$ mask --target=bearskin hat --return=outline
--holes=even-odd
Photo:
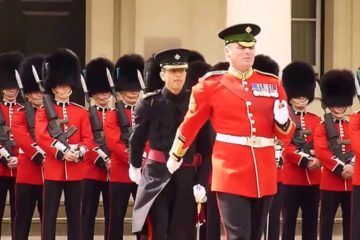
[[[18,87],[15,76],[15,69],[17,69],[24,58],[24,55],[20,52],[17,51],[13,52],[9,52],[1,54],[0,55],[0,89],[13,88],[18,88]]]
[[[42,67],[43,61],[44,61],[46,56],[42,54],[37,54],[26,58],[20,65],[19,69],[19,73],[21,77],[21,80],[23,85],[23,89],[25,94],[33,92],[40,91],[40,90],[36,81],[33,74],[32,67],[33,66],[38,70],[36,71],[40,72]]]
[[[325,106],[330,107],[336,107],[351,106],[353,103],[353,98],[356,92],[355,81],[354,76],[352,72],[348,70],[331,70],[326,73],[321,77],[320,82],[320,87],[322,95],[322,100]]]
[[[230,62],[220,62],[216,63],[216,64],[212,66],[210,70],[213,71],[219,71],[223,70],[224,71],[228,70],[229,66],[230,66],[229,63]]]
[[[316,84],[316,76],[312,66],[304,62],[295,61],[289,64],[284,68],[282,78],[282,83],[287,95],[289,102],[293,98],[303,97],[307,97],[309,99],[309,103],[313,101]]]
[[[256,54],[254,61],[253,68],[263,72],[270,73],[276,76],[280,75],[279,74],[279,66],[276,61],[269,57],[269,56],[261,54],[257,55]]]
[[[186,76],[185,84],[185,88],[191,90],[192,87],[197,84],[199,79],[209,71],[211,67],[210,65],[202,61],[196,61],[189,63],[189,64]]]
[[[115,83],[115,87],[116,91],[129,91],[134,90],[136,91],[141,90],[141,86],[139,82],[137,70],[139,70],[141,74],[143,74],[144,68],[144,61],[143,57],[137,54],[131,54],[129,55],[125,55],[119,58],[116,63],[114,69]]]
[[[114,64],[109,60],[105,58],[97,58],[92,60],[86,65],[85,69],[86,81],[88,90],[90,95],[103,92],[110,92],[111,90],[107,77],[106,69],[109,69],[110,73],[113,73],[114,68]]]
[[[51,92],[51,89],[55,88],[56,86],[65,84],[69,86],[74,89],[79,85],[80,81],[81,68],[79,60],[76,54],[72,50],[63,48],[56,50],[48,56],[47,56],[43,65],[43,78],[45,85],[46,91]]]
[[[158,89],[162,89],[165,83],[164,82],[161,78],[160,75],[161,68],[159,64],[154,58],[155,57],[151,57],[145,62],[144,77],[144,81],[146,85],[146,90],[147,92],[151,92],[156,90]]]
[[[200,61],[205,62],[205,59],[203,55],[199,52],[194,50],[190,50],[190,55],[188,57],[188,63],[194,62],[196,61]]]

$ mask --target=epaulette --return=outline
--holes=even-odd
[[[279,77],[271,73],[266,72],[255,69],[253,70],[261,74],[274,77],[275,78],[279,79]]]
[[[72,105],[74,105],[83,109],[87,109],[85,107],[76,103],[72,102],[69,103]]]
[[[144,95],[143,94],[143,99],[146,99],[152,96],[153,96],[157,95],[161,93],[161,89],[159,89],[152,92],[149,92]]]
[[[212,76],[225,74],[225,73],[229,72],[226,70],[220,70],[216,71],[211,71],[207,73],[203,76],[199,79],[201,80],[204,80]]]

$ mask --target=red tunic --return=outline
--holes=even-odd
[[[89,150],[85,156],[84,167],[84,179],[91,179],[101,181],[107,181],[107,174],[108,176],[106,169],[99,167],[95,165],[95,161],[98,156],[98,153],[93,150],[93,148],[89,149]],[[103,121],[107,121],[105,119],[105,112],[99,111],[100,110],[97,111],[99,119],[103,125]],[[92,144],[95,146],[95,143]]]
[[[360,135],[360,113],[356,113],[352,115],[351,116],[350,118],[349,129],[351,141],[351,145],[356,158],[355,163],[353,176],[353,180],[352,184],[358,186],[360,186]]]
[[[311,170],[301,167],[300,164],[301,156],[296,152],[297,148],[290,140],[286,142],[284,150],[284,160],[283,179],[283,183],[287,185],[309,186],[314,185],[319,185],[320,183],[321,172],[320,168],[315,169]],[[302,123],[303,131],[311,130],[312,134],[305,137],[306,142],[309,143],[313,141],[313,135],[316,125],[320,123],[320,117],[314,114],[306,112],[303,116],[296,115],[298,123]]]
[[[118,122],[117,116],[115,110],[107,111],[106,117],[106,121],[104,125],[104,130],[106,138],[106,142],[109,149],[111,153],[111,165],[110,178],[110,182],[121,182],[130,183],[132,182],[129,177],[129,162],[128,149],[120,139],[121,132],[119,127]],[[126,108],[126,113],[130,123],[131,123],[131,110]]]
[[[18,154],[19,163],[17,169],[17,175],[16,182],[19,183],[42,185],[43,183],[41,165],[37,164],[31,160],[37,152],[37,150],[34,146],[36,143],[32,138],[28,130],[28,126],[26,121],[24,108],[21,108],[14,114],[12,124],[12,131],[16,142],[19,148],[19,156]]]
[[[11,107],[6,105],[3,104],[5,103],[0,103],[0,108],[5,119],[7,126],[11,127],[10,128],[10,139],[14,138],[13,137],[12,131],[11,129],[13,113],[15,113],[18,109],[22,107],[21,105],[16,103],[15,105]],[[0,176],[12,177],[16,177],[17,173],[17,170],[8,168],[8,167],[1,163],[0,166]],[[18,154],[18,146],[14,146],[13,149],[12,149],[16,157]]]
[[[37,111],[36,118],[36,138],[40,147],[46,152],[46,155],[44,167],[44,180],[67,181],[77,181],[83,179],[83,172],[84,166],[83,161],[78,163],[59,160],[55,158],[57,150],[51,146],[54,143],[55,139],[51,137],[47,129],[49,122],[43,107]],[[93,145],[93,142],[88,112],[85,108],[71,102],[66,108],[69,122],[65,125],[70,126],[75,126],[77,130],[68,140],[68,144],[78,144],[79,147],[83,146],[90,150]],[[62,107],[54,104],[55,109],[58,115],[59,119],[63,119],[63,111]],[[60,126],[64,129],[64,123]]]
[[[339,191],[352,191],[352,178],[346,180],[341,177],[333,172],[339,165],[343,165],[343,162],[335,159],[333,154],[328,147],[328,142],[326,133],[326,129],[324,124],[320,124],[315,127],[314,142],[314,150],[315,148],[317,158],[318,158],[323,166],[321,176],[320,190]],[[349,140],[349,123],[346,121],[341,121],[341,123],[335,121],[336,130],[339,133],[340,139]],[[345,152],[352,150],[351,145],[349,144],[344,146],[343,144]],[[340,134],[340,124],[341,124],[344,132],[344,135]]]
[[[276,136],[281,141],[293,132],[293,124],[285,131],[279,128],[274,119],[273,108],[275,99],[286,100],[286,95],[280,81],[274,76],[256,71],[244,81],[230,74],[213,74],[202,80],[193,88],[188,112],[179,128],[179,137],[184,140],[184,150],[190,145],[196,136],[199,129],[209,117],[216,133],[247,137],[256,136],[272,139]],[[212,190],[258,198],[277,193],[277,170],[274,152],[274,146],[270,146],[258,148],[216,140],[213,147],[212,164],[213,168],[212,177]],[[273,95],[263,96],[271,91]]]

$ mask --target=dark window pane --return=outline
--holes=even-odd
[[[315,65],[316,61],[315,62],[316,50],[316,23],[314,22],[293,21],[292,24],[292,60],[304,61],[310,64]]]
[[[292,7],[291,5],[292,11],[292,18],[316,18],[316,0],[292,0]]]

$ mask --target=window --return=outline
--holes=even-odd
[[[320,73],[320,48],[321,26],[320,22],[321,18],[321,0],[292,0],[292,9],[291,13],[292,33],[291,40],[292,38],[292,61],[304,61],[314,66],[316,72]]]

